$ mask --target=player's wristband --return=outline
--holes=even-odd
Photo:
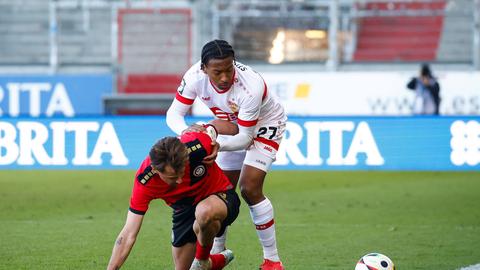
[[[217,135],[218,137],[218,132],[214,125],[210,124],[204,124],[203,126],[206,130],[206,132],[210,137],[213,140],[211,141],[216,141]]]

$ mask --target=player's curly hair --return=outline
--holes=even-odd
[[[207,65],[210,60],[213,59],[224,59],[230,57],[234,58],[235,60],[235,54],[233,48],[227,41],[223,40],[212,40],[204,45],[202,49],[201,56],[201,64],[203,65]]]
[[[165,171],[166,166],[170,166],[176,171],[178,171],[185,166],[185,162],[188,158],[188,154],[187,147],[181,142],[179,138],[175,137],[164,137],[155,143],[152,147],[149,153],[150,158],[151,162],[151,166],[155,169],[161,172]]]

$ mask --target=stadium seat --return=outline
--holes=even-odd
[[[169,106],[175,95],[177,88],[182,80],[182,75],[176,74],[131,74],[124,77],[119,77],[117,81],[117,88],[119,93],[125,96],[131,95],[133,104],[138,104],[138,108],[126,108],[116,109],[114,113],[121,115],[132,115],[155,114],[165,114]],[[152,108],[152,105],[144,106],[139,104],[135,100],[143,95],[146,95],[152,97],[150,101],[156,104],[168,104],[167,106],[159,105],[158,109]],[[162,100],[164,101],[159,103],[158,100]],[[146,102],[144,98],[141,102]],[[155,98],[158,101],[154,101]]]
[[[119,81],[118,90],[120,93],[131,94],[145,94],[166,93],[170,93],[174,94],[182,79],[182,75],[174,74],[131,74],[126,77],[126,82]]]
[[[423,16],[377,16],[364,18],[359,21],[359,26],[357,46],[354,56],[355,61],[389,62],[392,61],[431,61],[435,60],[442,30],[443,22],[443,16],[438,14]],[[416,11],[429,10],[430,12],[441,11],[445,8],[445,1],[439,1],[435,2],[421,2],[369,3],[361,8],[368,11],[375,11],[380,13],[383,11]]]

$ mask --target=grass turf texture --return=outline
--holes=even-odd
[[[273,172],[269,173],[265,189],[274,206],[279,250],[287,269],[354,269],[356,261],[364,254],[376,251],[391,257],[398,269],[421,269],[450,270],[480,262],[480,172],[305,172]],[[123,225],[129,201],[133,175],[133,171],[0,171],[0,269],[105,269],[116,237]],[[152,203],[134,247],[123,269],[173,269],[170,246],[171,211],[159,200]],[[227,246],[235,252],[236,258],[228,269],[257,269],[262,257],[261,249],[245,203],[242,201],[241,214],[229,232]]]

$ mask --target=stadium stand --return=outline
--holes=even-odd
[[[89,8],[81,6],[83,2],[57,1],[55,10],[56,28],[50,26],[50,0],[22,0],[14,3],[6,1],[0,2],[0,34],[2,38],[2,46],[0,46],[0,64],[7,65],[48,65],[50,60],[50,34],[54,32],[58,48],[58,66],[79,65],[100,65],[111,66],[111,8],[107,3],[101,7]]]
[[[0,34],[1,38],[0,55],[0,65],[47,65],[49,61],[49,19],[48,15],[49,11],[48,0],[41,0],[35,1],[32,0],[28,1],[17,1],[17,5],[5,2],[0,2]]]
[[[322,62],[328,59],[328,44],[326,35],[320,38],[311,39],[305,36],[305,31],[315,29],[326,33],[329,24],[328,11],[329,3],[325,1],[230,1],[220,1],[215,12],[219,17],[219,33],[224,39],[233,41],[238,57],[244,61],[253,61],[268,62],[273,41],[281,31],[289,41],[284,50],[285,62]]]
[[[384,2],[370,2],[360,8],[369,11],[375,11],[379,16],[373,16],[360,19],[357,46],[354,56],[354,61],[434,61],[435,59],[443,24],[443,11],[445,8],[445,1],[425,2],[409,2],[405,1],[388,3]],[[417,12],[423,16],[405,16],[414,12]],[[397,16],[398,13],[404,13],[404,16]],[[394,16],[387,16],[392,13]]]
[[[371,68],[374,64],[415,62],[424,61],[452,64],[473,64],[480,69],[480,48],[474,47],[475,36],[480,41],[480,27],[475,30],[473,2],[479,5],[479,1],[461,0],[341,0],[333,2],[328,0],[297,1],[291,0],[268,0],[262,1],[240,0],[156,1],[114,0],[21,0],[16,1],[0,0],[0,69],[14,65],[15,71],[34,66],[52,69],[46,72],[61,73],[66,70],[74,72],[89,70],[114,73],[116,88],[115,96],[105,98],[105,106],[112,106],[112,112],[119,112],[121,107],[128,103],[129,110],[146,101],[152,101],[152,108],[166,104],[171,100],[184,72],[198,58],[200,46],[212,38],[228,39],[235,46],[237,57],[248,64],[264,65],[273,70],[308,68],[318,71],[328,69],[325,64],[333,59],[339,63],[340,69]],[[274,41],[280,32],[284,33],[282,62],[289,65],[268,65]],[[311,30],[316,31],[318,37],[310,38],[305,34]],[[338,21],[338,27],[331,29],[332,17]],[[333,3],[337,3],[338,12],[332,15]]]
[[[59,63],[63,65],[105,65],[110,66],[111,62],[111,10],[109,6],[83,9],[82,6],[65,8],[59,8],[57,12],[59,59]]]
[[[118,92],[135,94],[142,93],[174,93],[185,71],[189,68],[191,61],[191,44],[190,11],[181,9],[139,9],[135,10],[121,9],[119,13],[119,37],[118,41],[119,51],[118,59],[120,70],[118,85]]]
[[[118,22],[119,26],[118,37],[118,63],[119,71],[117,75],[117,91],[118,95],[105,99],[106,106],[110,108],[108,112],[120,114],[137,114],[154,113],[161,114],[165,112],[172,100],[184,73],[189,67],[191,63],[191,48],[192,36],[190,23],[191,19],[191,9],[153,8],[146,9],[120,9],[118,13]]]
[[[468,62],[472,61],[473,51],[473,38],[472,27],[473,15],[472,0],[457,0],[455,1],[449,1],[445,9],[445,13],[443,27],[436,60],[440,62]]]

